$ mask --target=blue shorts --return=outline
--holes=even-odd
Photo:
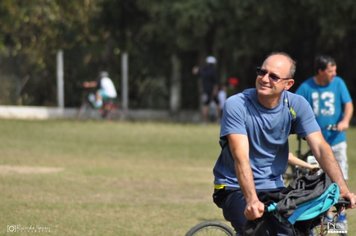
[[[225,219],[231,223],[238,235],[242,235],[242,232],[246,232],[246,227],[248,227],[255,223],[254,221],[248,221],[245,217],[244,212],[246,205],[245,199],[243,194],[241,190],[230,190],[220,189],[214,191],[213,198],[214,202],[222,209],[223,213]],[[269,235],[280,235],[278,236],[287,235],[293,235],[294,229],[290,224],[285,224],[280,222],[276,217],[270,214],[266,217],[264,217],[265,225],[268,227],[263,229],[266,233],[267,231],[272,234]],[[280,191],[277,188],[276,191]]]

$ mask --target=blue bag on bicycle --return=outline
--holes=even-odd
[[[337,202],[340,195],[340,191],[338,185],[331,182],[330,178],[324,173],[320,174],[299,176],[294,182],[283,191],[279,193],[279,196],[275,200],[279,199],[273,207],[268,210],[272,211],[274,207],[285,218],[293,225],[296,221],[300,221],[312,219],[325,212]]]

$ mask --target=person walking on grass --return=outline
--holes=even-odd
[[[213,56],[207,56],[205,63],[202,67],[196,67],[198,66],[193,67],[192,73],[199,76],[200,81],[199,86],[200,84],[201,96],[201,113],[203,122],[209,122],[209,110],[211,103],[215,103],[214,104],[215,111],[217,118],[219,114],[219,102],[217,97],[218,91],[218,74],[216,66],[217,62],[216,58]]]

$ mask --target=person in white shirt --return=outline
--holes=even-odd
[[[87,81],[83,82],[83,87],[86,88],[97,88],[96,93],[95,95],[91,94],[90,93],[88,98],[89,100],[95,108],[101,108],[103,105],[104,101],[115,99],[117,96],[117,94],[115,86],[113,82],[109,77],[109,76],[108,72],[104,71],[103,70],[100,74],[99,79],[96,81]]]
[[[221,84],[219,88],[218,95],[217,95],[219,103],[219,116],[220,120],[222,116],[222,113],[225,101],[226,101],[227,97],[226,85],[225,84]]]

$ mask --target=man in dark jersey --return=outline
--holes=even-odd
[[[218,92],[218,75],[216,65],[217,61],[215,57],[211,56],[208,56],[205,62],[207,63],[200,68],[197,67],[193,68],[193,74],[198,74],[201,80],[200,87],[201,91],[202,115],[203,122],[207,122],[209,119],[209,109],[212,102],[214,102],[216,112],[215,116],[218,117],[219,113],[219,105],[217,96]]]

